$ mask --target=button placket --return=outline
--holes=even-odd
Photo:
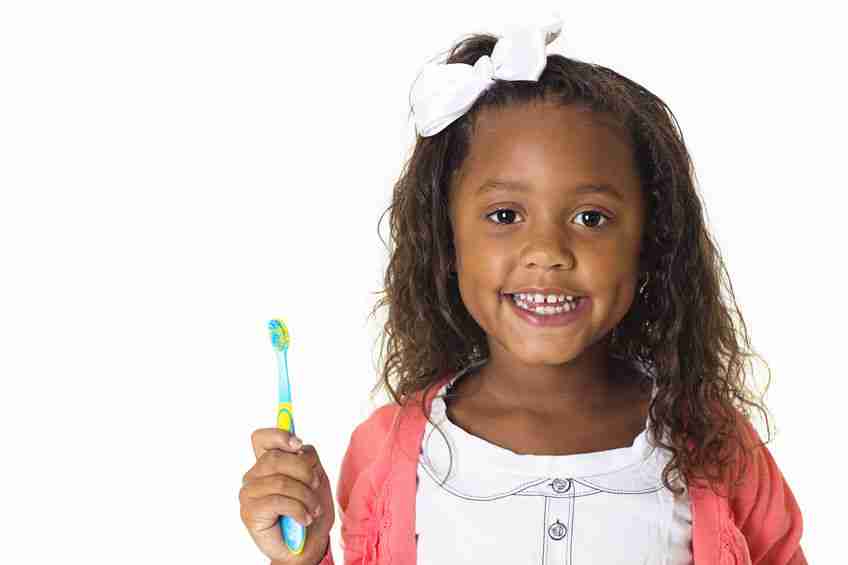
[[[545,522],[546,526],[544,532],[544,564],[561,565],[568,562],[571,551],[572,537],[568,525],[571,520],[574,507],[574,497],[571,479],[556,478],[547,484],[549,494],[545,498]],[[562,493],[568,493],[564,497]]]
[[[548,535],[555,540],[560,540],[567,534],[568,528],[558,519],[548,527]],[[560,494],[568,491],[571,487],[571,479],[567,479],[555,478],[549,485],[550,487],[555,493]]]

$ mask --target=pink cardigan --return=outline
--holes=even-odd
[[[353,431],[343,461],[336,491],[338,503],[345,565],[415,565],[417,557],[415,527],[416,471],[426,420],[420,409],[409,410],[393,403],[378,408]],[[748,466],[749,478],[731,500],[715,495],[708,486],[689,485],[692,515],[692,551],[695,565],[806,565],[806,559],[800,545],[803,525],[800,509],[789,487],[768,449],[764,445]],[[434,386],[427,389],[426,406],[455,373],[449,372]],[[330,546],[319,565],[335,565]],[[749,433],[759,436],[747,419],[743,417]],[[413,400],[419,403],[423,391],[419,391]]]

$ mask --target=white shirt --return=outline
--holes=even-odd
[[[426,421],[417,473],[416,515],[417,561],[419,565],[471,564],[572,565],[638,564],[691,565],[691,514],[688,491],[677,497],[662,485],[661,472],[670,455],[666,451],[649,443],[647,426],[630,447],[561,456],[518,454],[468,433],[447,419],[443,393],[463,374],[480,362],[457,373],[437,394],[432,403],[431,419],[438,424],[450,444],[450,453],[442,434]],[[670,477],[686,488],[673,472]]]

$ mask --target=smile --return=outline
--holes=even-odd
[[[589,297],[579,297],[572,301],[566,301],[554,304],[529,302],[518,298],[514,295],[504,295],[513,311],[523,320],[529,324],[538,327],[564,326],[574,321],[589,309],[590,302]]]

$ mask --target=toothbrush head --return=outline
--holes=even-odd
[[[275,351],[280,352],[287,350],[289,346],[290,339],[288,330],[285,323],[280,319],[273,319],[268,322],[268,328],[272,345]]]

